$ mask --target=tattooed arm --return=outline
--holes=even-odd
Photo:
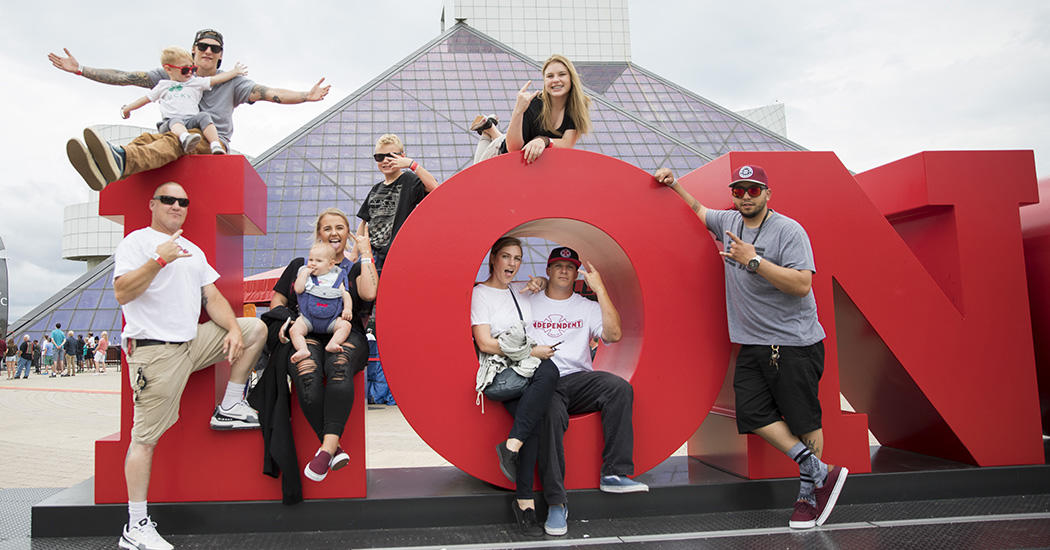
[[[147,73],[143,71],[137,71],[131,72],[113,69],[101,69],[81,66],[68,49],[64,49],[65,57],[52,53],[48,53],[48,58],[56,68],[74,74],[81,74],[88,79],[105,84],[125,86],[130,85],[146,88],[152,88],[153,84]]]
[[[325,78],[321,78],[308,92],[296,91],[269,87],[261,84],[255,84],[249,97],[249,102],[253,102],[261,100],[277,103],[294,104],[312,101],[320,101],[326,96],[330,89],[330,85],[322,86]]]

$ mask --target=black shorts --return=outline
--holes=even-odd
[[[785,421],[793,434],[800,435],[821,428],[821,407],[818,395],[818,388],[824,365],[824,347],[822,341],[807,347],[779,346],[778,367],[771,365],[771,345],[742,345],[736,362],[734,384],[738,433],[744,434],[781,420]]]

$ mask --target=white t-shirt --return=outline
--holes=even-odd
[[[480,284],[474,285],[471,302],[471,325],[490,324],[491,334],[494,338],[520,321],[518,311],[515,307],[514,298],[516,297],[525,321],[530,322],[533,317],[527,294],[520,294],[526,283],[511,283],[510,289],[499,289]],[[514,297],[510,296],[513,291]]]
[[[199,105],[204,91],[211,90],[211,79],[207,78],[194,76],[185,82],[179,82],[167,79],[162,80],[146,94],[147,98],[158,105],[163,119],[167,119],[176,116],[191,116],[200,112]]]
[[[590,352],[590,342],[592,338],[600,337],[603,331],[603,326],[600,306],[595,302],[576,294],[565,300],[555,300],[548,297],[543,292],[533,295],[529,299],[534,320],[529,324],[529,335],[541,345],[553,345],[560,342],[552,359],[559,369],[560,377],[576,372],[593,370]]]
[[[201,288],[217,280],[220,276],[208,263],[202,250],[187,239],[180,236],[175,242],[192,255],[176,259],[161,269],[144,293],[122,306],[126,326],[122,333],[126,344],[127,338],[141,338],[175,342],[191,341],[196,335],[201,308]],[[128,234],[118,245],[114,257],[114,279],[137,269],[148,261],[159,245],[171,236],[147,227]]]

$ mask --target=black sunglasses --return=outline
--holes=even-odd
[[[376,162],[381,162],[387,158],[396,158],[404,153],[376,153],[372,156]]]
[[[153,198],[160,201],[163,205],[172,205],[177,202],[179,206],[184,208],[189,206],[190,202],[189,198],[178,198],[173,196],[165,195],[161,195],[159,196],[154,196]]]
[[[195,46],[199,51],[204,52],[210,48],[212,52],[217,54],[222,52],[224,48],[220,45],[200,42],[197,42]]]

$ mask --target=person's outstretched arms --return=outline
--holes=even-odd
[[[121,107],[122,118],[127,120],[130,116],[130,113],[135,110],[149,103],[148,97],[143,96]]]
[[[296,104],[305,102],[318,101],[323,100],[330,90],[331,85],[323,85],[325,79],[321,78],[309,91],[303,92],[269,87],[261,84],[256,84],[249,97],[249,102],[259,101],[259,100],[285,104]]]
[[[708,209],[696,199],[678,183],[670,169],[664,168],[660,168],[653,174],[656,181],[669,187],[676,192],[693,211],[707,228],[706,215]]]
[[[247,75],[247,67],[240,63],[236,63],[234,69],[221,72],[209,78],[211,87],[213,87],[226,82],[238,76],[243,76]]]
[[[146,71],[137,71],[131,72],[114,69],[101,69],[82,66],[68,50],[64,48],[65,57],[54,53],[49,53],[48,58],[56,68],[77,75],[81,75],[91,80],[106,84],[124,86],[132,85],[150,89],[154,85]]]

